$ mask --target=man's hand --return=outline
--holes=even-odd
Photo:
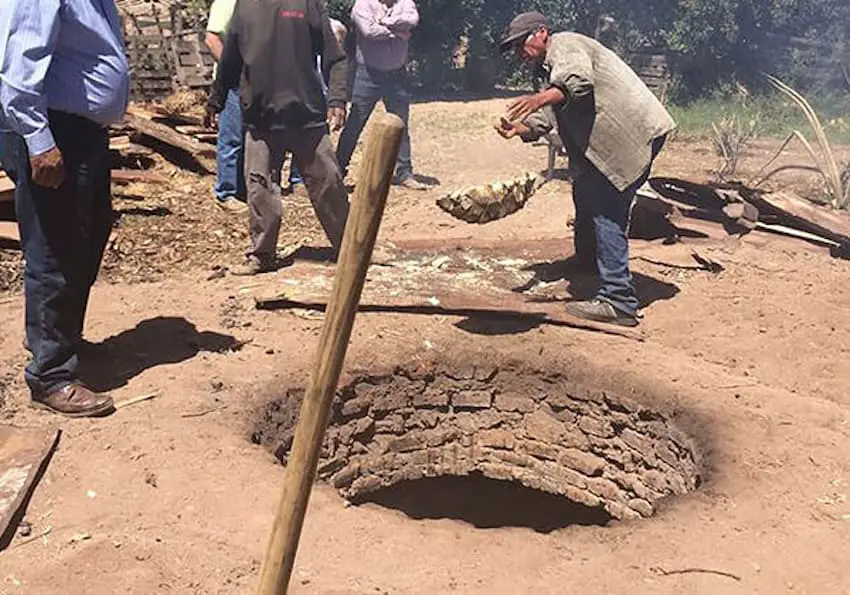
[[[344,125],[346,114],[345,109],[341,107],[329,107],[327,113],[327,122],[331,131],[336,131],[341,129]]]
[[[511,122],[505,118],[501,117],[499,123],[494,126],[497,133],[505,139],[510,139],[529,132],[529,128],[524,124],[517,122]]]
[[[507,119],[513,122],[520,122],[541,108],[546,104],[546,98],[540,93],[524,96],[508,104]]]
[[[42,154],[30,157],[30,163],[33,181],[37,184],[44,187],[52,189],[57,189],[61,186],[65,179],[65,169],[62,155],[58,147],[55,147]]]
[[[203,121],[203,126],[208,129],[217,130],[218,126],[218,115],[214,109],[207,105]]]

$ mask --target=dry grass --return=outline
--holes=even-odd
[[[736,115],[729,115],[716,123],[712,123],[714,152],[721,158],[721,163],[717,173],[718,178],[724,179],[737,173],[741,157],[749,144],[756,136],[760,119],[758,115],[745,123]]]

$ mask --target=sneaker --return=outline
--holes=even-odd
[[[265,258],[261,259],[253,255],[247,258],[244,264],[234,266],[229,269],[231,274],[235,276],[251,276],[268,272],[272,272],[276,270],[276,263],[274,258]]]
[[[421,191],[429,190],[430,186],[419,181],[413,176],[409,176],[402,179],[397,180],[396,184],[401,187],[408,190]]]
[[[238,213],[242,213],[247,212],[248,206],[245,202],[233,197],[222,199],[216,199],[217,205],[222,209],[229,212]]]
[[[582,301],[570,302],[565,305],[566,312],[578,318],[629,327],[636,327],[639,323],[637,316],[628,314],[619,310],[608,302],[600,299],[596,299],[589,301]]]

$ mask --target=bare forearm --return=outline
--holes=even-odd
[[[551,105],[555,105],[563,103],[566,101],[566,97],[562,90],[554,86],[538,93],[541,101],[541,106]]]
[[[212,56],[216,62],[220,62],[223,49],[223,44],[221,38],[217,33],[207,32],[205,39],[205,42]]]

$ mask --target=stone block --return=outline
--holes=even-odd
[[[605,510],[614,518],[618,520],[632,520],[641,518],[639,513],[625,505],[615,502],[610,501],[605,503]]]
[[[586,490],[569,485],[565,485],[563,488],[563,495],[574,502],[590,507],[599,507],[601,504],[601,500],[591,493]]]
[[[376,413],[383,413],[392,412],[409,406],[410,402],[409,395],[402,391],[389,390],[378,394],[374,397],[372,408]]]
[[[627,500],[625,493],[611,480],[600,477],[587,478],[587,487],[593,494],[611,501],[625,503]]]
[[[532,440],[524,440],[518,444],[518,451],[536,458],[546,460],[557,461],[561,452],[558,447],[548,443]]]
[[[624,428],[620,435],[621,440],[627,445],[643,455],[651,455],[653,450],[653,443],[648,437],[641,434],[630,428]]]
[[[595,455],[575,448],[562,450],[558,462],[562,465],[571,469],[578,471],[583,474],[590,477],[601,475],[606,465],[605,460]]]
[[[367,397],[356,397],[344,402],[341,408],[341,412],[343,417],[361,416],[367,413],[372,401]]]
[[[440,412],[432,410],[416,410],[406,421],[406,427],[414,429],[422,429],[433,428],[437,426],[442,415]]]
[[[654,469],[650,469],[642,473],[641,480],[652,489],[658,493],[666,495],[666,494],[670,493],[670,487],[668,483],[666,475]]]
[[[454,423],[459,430],[466,433],[472,433],[484,429],[489,429],[500,425],[506,422],[513,421],[517,419],[518,414],[511,414],[501,413],[493,409],[482,409],[474,412],[466,411],[457,412],[454,416]]]
[[[518,467],[529,467],[534,465],[535,461],[532,457],[514,452],[510,450],[481,449],[481,454],[486,460],[499,462]]]
[[[349,491],[350,494],[364,494],[372,492],[384,486],[383,480],[379,477],[372,475],[365,475],[357,478],[351,485]]]
[[[613,428],[607,420],[601,418],[590,416],[581,416],[578,421],[579,427],[584,433],[602,438],[609,438],[615,435]]]
[[[479,432],[474,435],[474,442],[480,446],[499,449],[513,449],[516,441],[512,432],[502,429],[493,429]]]
[[[534,411],[536,407],[534,400],[528,396],[511,393],[496,394],[494,404],[495,408],[501,411],[527,413]]]
[[[642,516],[646,518],[651,517],[654,513],[654,509],[652,505],[648,502],[642,499],[632,499],[628,501],[628,507],[637,512]]]
[[[410,432],[390,441],[388,447],[390,451],[401,453],[410,452],[424,448],[426,445],[420,432]]]
[[[532,439],[555,444],[559,442],[564,433],[564,427],[562,423],[543,410],[538,410],[525,416],[524,421],[524,429],[527,436]]]
[[[396,414],[392,414],[376,422],[376,433],[401,434],[405,432],[405,419],[400,415]]]
[[[416,407],[446,407],[449,405],[450,395],[448,391],[442,390],[431,386],[420,392],[413,395],[413,405]]]
[[[487,390],[466,390],[458,392],[451,397],[451,402],[454,407],[472,409],[482,409],[491,407],[493,398],[493,392],[491,388]]]
[[[359,476],[361,470],[359,462],[353,462],[334,474],[330,482],[333,487],[338,489],[349,486],[355,478]]]
[[[428,447],[436,447],[457,440],[460,434],[455,428],[440,428],[423,432],[425,443]]]
[[[364,439],[368,439],[373,434],[375,427],[375,421],[369,417],[364,417],[353,422],[352,435],[354,439],[363,441]]]
[[[479,463],[477,466],[478,469],[484,476],[495,480],[510,481],[514,479],[513,471],[510,465],[506,465],[497,463]]]

